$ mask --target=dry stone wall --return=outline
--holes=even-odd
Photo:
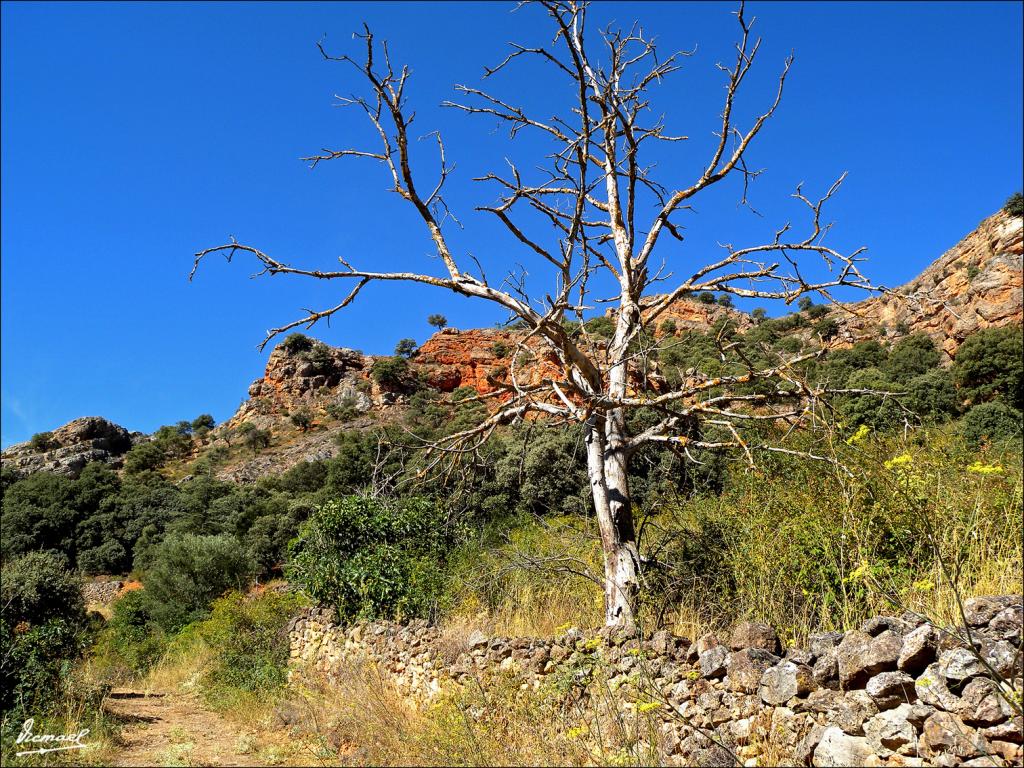
[[[554,639],[488,637],[478,631],[458,639],[422,621],[402,625],[380,622],[338,626],[330,609],[312,608],[292,621],[288,629],[294,668],[323,673],[328,679],[347,664],[370,662],[411,699],[425,703],[449,686],[487,680],[503,673],[518,676],[524,690],[537,689],[554,678],[576,682],[583,697],[598,673],[623,709],[657,718],[658,750],[666,764],[699,765],[780,764],[834,766],[1008,766],[1021,764],[1022,596],[977,597],[965,603],[966,627],[938,628],[914,614],[872,618],[857,630],[812,635],[808,647],[783,649],[774,630],[762,624],[742,623],[728,636],[705,635],[694,643],[663,630],[647,636],[604,630],[592,634],[573,629]]]

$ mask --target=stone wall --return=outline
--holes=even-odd
[[[125,583],[121,580],[105,580],[87,581],[82,584],[82,592],[83,598],[86,604],[95,604],[108,605],[114,602],[120,594]]]
[[[807,648],[782,649],[776,632],[763,624],[738,624],[729,637],[705,635],[693,643],[662,630],[646,637],[604,630],[587,634],[573,628],[555,639],[487,637],[478,631],[457,638],[425,623],[364,623],[346,627],[335,625],[329,609],[312,608],[292,621],[289,630],[293,665],[327,675],[354,661],[370,662],[412,700],[428,701],[446,687],[507,673],[520,677],[522,689],[537,689],[554,675],[578,681],[584,693],[598,670],[623,709],[657,718],[658,750],[667,764],[758,765],[758,758],[793,765],[960,766],[1020,766],[1022,757],[1021,660],[1022,598],[1010,596],[975,598],[965,603],[967,626],[955,629],[937,627],[912,614],[870,619],[859,630],[812,635]],[[993,677],[1011,681],[998,692]]]

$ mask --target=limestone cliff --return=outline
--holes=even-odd
[[[857,339],[878,337],[879,326],[892,336],[918,332],[928,333],[950,359],[966,337],[978,330],[990,327],[1021,323],[1024,300],[1024,268],[1022,264],[1024,219],[1001,211],[982,221],[977,228],[923,271],[915,280],[889,294],[848,305],[849,313],[836,316],[841,327]]]
[[[2,457],[4,466],[13,468],[18,474],[24,475],[44,471],[76,478],[87,463],[99,460],[119,467],[123,456],[135,443],[145,437],[138,433],[130,433],[123,427],[96,416],[76,419],[55,430],[47,442],[33,446],[31,442],[16,444],[4,451]]]

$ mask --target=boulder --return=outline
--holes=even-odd
[[[963,604],[964,616],[969,626],[980,627],[987,624],[1004,609],[1022,601],[1021,596],[984,596],[967,599]]]
[[[745,648],[730,654],[728,665],[728,685],[730,690],[746,693],[756,693],[762,677],[767,669],[779,661],[778,657],[766,650],[757,648]]]
[[[988,741],[974,729],[968,726],[957,716],[947,712],[937,711],[925,721],[919,743],[919,753],[922,757],[929,758],[940,756],[948,756],[956,758],[970,758],[989,751]]]
[[[967,683],[955,708],[955,712],[969,725],[976,726],[993,726],[1005,721],[1013,714],[1012,708],[1000,694],[995,683],[988,678],[978,677]]]
[[[893,708],[903,704],[910,704],[917,700],[914,679],[902,672],[883,672],[871,678],[866,685],[866,691],[879,709],[884,710]]]
[[[864,723],[864,732],[869,743],[876,753],[885,756],[893,752],[901,752],[916,751],[917,731],[909,719],[913,709],[912,705],[905,703],[879,713]]]
[[[949,682],[956,685],[970,678],[986,673],[985,666],[975,653],[965,648],[956,648],[940,653],[938,667],[941,675]]]
[[[774,629],[765,624],[750,622],[744,622],[736,625],[730,639],[730,648],[735,651],[751,648],[764,650],[772,654],[778,655],[781,650],[780,640]]]
[[[781,705],[795,697],[807,694],[816,687],[811,669],[805,665],[795,663],[791,661],[784,661],[766,670],[762,676],[759,686],[759,693],[763,702],[775,706]]]
[[[998,639],[1011,641],[1020,639],[1024,625],[1024,606],[1018,605],[1012,605],[1004,609],[994,616],[988,626],[989,632]]]
[[[847,633],[837,650],[839,679],[841,686],[848,689],[863,686],[870,677],[878,673],[895,669],[902,645],[902,638],[890,630],[886,630],[874,637],[858,630],[854,630]]]
[[[706,678],[714,678],[724,676],[728,667],[729,657],[729,651],[723,646],[712,646],[699,655],[699,663],[702,675]]]
[[[911,674],[916,674],[924,669],[936,659],[936,632],[930,624],[922,624],[905,635],[897,661],[897,668],[901,671]]]
[[[959,699],[954,693],[950,691],[945,679],[940,671],[938,663],[933,663],[915,680],[915,689],[920,700],[926,704],[944,710],[950,711],[954,710]]]
[[[813,754],[815,765],[824,766],[849,767],[857,767],[866,765],[873,753],[867,739],[863,737],[851,736],[838,727],[833,726],[825,729]]]

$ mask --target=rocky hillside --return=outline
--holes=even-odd
[[[69,476],[76,476],[89,462],[98,461],[109,463],[116,467],[120,466],[122,457],[135,443],[145,439],[141,433],[130,433],[125,428],[95,416],[78,418],[47,435],[39,435],[32,441],[14,445],[3,453],[3,465],[12,467],[20,474],[30,474],[41,470]]]
[[[516,352],[524,332],[495,328],[470,330],[444,329],[425,342],[389,383],[370,373],[378,358],[308,340],[279,344],[270,355],[264,375],[249,386],[249,397],[230,419],[210,434],[214,441],[247,423],[262,429],[292,433],[258,457],[231,462],[218,473],[225,479],[251,481],[268,472],[280,472],[303,460],[328,458],[336,451],[331,436],[336,429],[388,419],[392,409],[405,403],[408,388],[401,382],[416,377],[435,390],[448,393],[465,386],[480,394],[495,393],[514,361],[520,383],[537,384],[555,365],[535,339]],[[989,217],[908,284],[877,297],[831,309],[827,316],[838,327],[832,345],[845,347],[860,340],[883,337],[891,341],[919,331],[930,335],[950,360],[963,340],[975,330],[1022,322],[1024,297],[1023,220],[1001,211]],[[94,416],[74,421],[54,432],[50,445],[17,444],[3,453],[3,462],[21,473],[43,470],[75,475],[88,461],[99,460],[116,464],[134,442],[145,438]],[[706,329],[727,315],[742,333],[755,324],[746,313],[689,298],[680,300],[661,316],[653,334],[661,336],[666,320],[675,325],[677,332]],[[306,412],[322,430],[295,431],[288,422],[296,412]],[[597,347],[605,342],[595,333],[591,340]],[[806,335],[813,332],[806,328],[793,333]]]
[[[915,280],[891,293],[846,306],[849,311],[840,321],[841,326],[855,338],[873,338],[879,326],[899,334],[923,332],[931,336],[950,359],[966,337],[978,330],[990,327],[1021,323],[1024,304],[1024,269],[1022,265],[1024,219],[1001,211],[982,221],[977,228],[923,271]]]

